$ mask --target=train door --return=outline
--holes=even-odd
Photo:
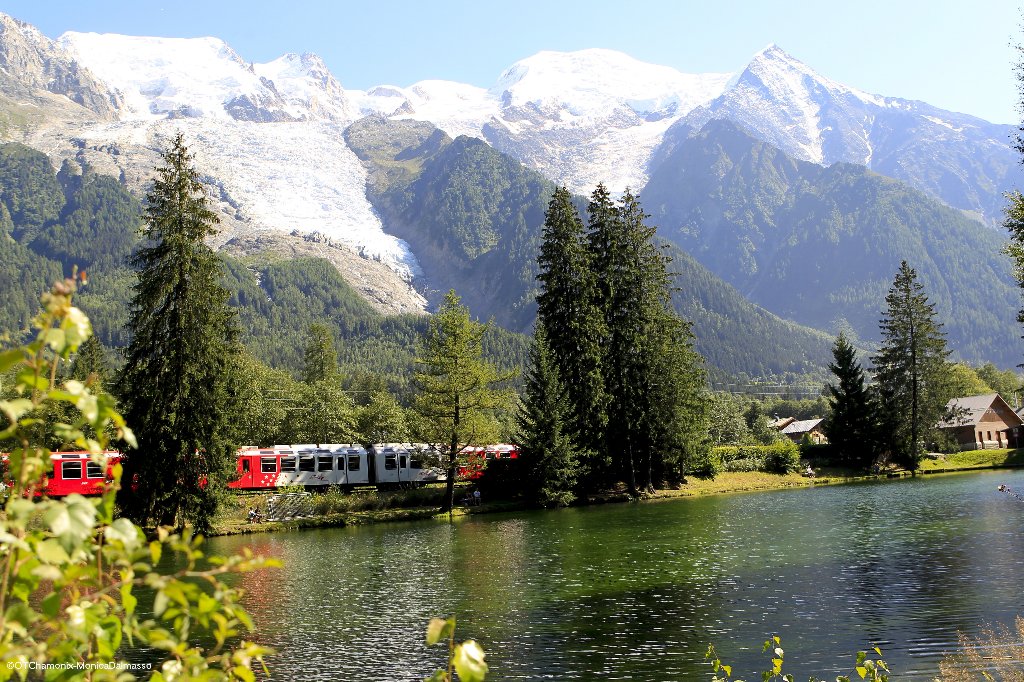
[[[312,449],[297,450],[297,471],[295,475],[295,483],[299,485],[308,486],[316,485],[316,451]]]
[[[395,447],[389,444],[378,445],[373,447],[372,457],[374,464],[375,483],[379,486],[392,486],[397,485],[399,481],[398,454]]]
[[[316,451],[316,473],[314,479],[314,485],[325,487],[330,485],[336,483],[335,461],[335,457],[332,451],[326,448],[321,448]]]
[[[352,447],[345,450],[347,476],[346,477],[347,486],[364,485],[375,481],[375,478],[371,477],[371,465],[373,458],[367,454],[367,450],[360,447]]]

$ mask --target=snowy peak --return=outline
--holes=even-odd
[[[354,110],[344,90],[320,57],[311,53],[287,54],[267,64],[252,64],[243,59],[223,41],[215,37],[193,38],[132,37],[124,35],[69,32],[60,37],[60,43],[81,62],[89,66],[104,80],[119,90],[128,106],[121,118],[143,120],[157,120],[165,118],[205,118],[260,122],[315,120],[347,123],[354,119]]]
[[[681,115],[718,95],[724,90],[731,74],[686,74],[669,67],[642,62],[620,52],[604,49],[588,49],[574,52],[544,51],[517,62],[503,73],[489,92],[507,107],[547,104],[558,106],[574,116],[592,116],[604,111],[609,106],[626,105],[639,114]]]
[[[28,94],[33,90],[44,90],[57,95],[62,95],[105,119],[113,118],[119,105],[117,97],[95,79],[89,71],[83,68],[55,42],[45,36],[34,27],[0,12],[0,82],[6,91]]]
[[[272,82],[289,107],[292,115],[300,119],[311,117],[346,123],[353,119],[353,109],[343,88],[318,55],[311,53],[298,54],[289,53],[269,63],[252,65],[256,74]]]
[[[144,119],[211,117],[253,121],[293,120],[272,82],[262,78],[223,41],[212,37],[188,39],[180,38],[139,37],[105,34],[68,32],[61,36],[60,43],[81,62],[87,65],[103,79],[121,91],[129,111],[126,117]]]

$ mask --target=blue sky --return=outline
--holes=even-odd
[[[943,1],[892,0],[825,3],[709,0],[691,1],[519,0],[514,3],[491,3],[479,0],[302,1],[276,2],[220,0],[133,1],[111,0],[0,0],[0,10],[36,26],[53,38],[68,30],[182,37],[214,35],[225,40],[246,60],[264,62],[288,52],[316,52],[346,88],[362,89],[381,84],[406,85],[433,77],[489,87],[509,64],[541,50],[573,50],[596,46],[623,51],[641,60],[667,65],[686,72],[737,71],[758,51],[773,42],[827,77],[873,93],[923,100],[946,109],[973,114],[997,122],[1018,122],[1016,83],[1011,66],[1019,55],[1014,45],[1024,41],[1019,0]]]

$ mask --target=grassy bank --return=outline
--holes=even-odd
[[[314,494],[309,498],[314,516],[281,522],[248,523],[247,513],[252,506],[264,511],[270,494],[236,495],[223,508],[216,521],[214,535],[266,532],[304,528],[344,526],[383,522],[427,519],[436,517],[445,490],[442,484],[415,490],[383,492],[368,490],[346,493],[336,490]],[[870,476],[861,471],[834,467],[815,467],[816,476],[811,478],[795,473],[781,475],[761,472],[724,472],[709,480],[691,478],[677,487],[658,491],[648,499],[660,499],[838,484],[861,480],[883,479],[908,475],[905,471],[893,470]],[[1024,449],[1010,450],[1002,449],[963,452],[945,455],[931,455],[922,461],[920,470],[923,474],[1024,466]],[[510,501],[486,502],[478,507],[460,507],[455,510],[456,515],[515,511],[530,508],[526,504]],[[605,503],[630,500],[623,491],[614,491],[592,497],[588,503]],[[464,483],[456,490],[456,500],[462,499],[471,488]]]

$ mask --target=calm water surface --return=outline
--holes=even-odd
[[[759,646],[773,631],[781,635],[789,670],[800,679],[851,672],[855,651],[879,644],[897,679],[931,679],[943,652],[955,648],[958,630],[973,634],[985,623],[1008,623],[1024,610],[1024,503],[995,490],[1000,482],[1024,491],[1024,471],[1001,471],[817,488],[461,519],[453,523],[426,522],[213,539],[210,550],[227,554],[245,545],[284,561],[284,568],[243,577],[261,641],[280,651],[270,662],[275,679],[419,680],[442,664],[443,650],[423,646],[424,627],[431,616],[458,614],[457,638],[475,638],[484,645],[494,680],[655,680],[696,679],[711,672],[702,658],[710,641],[738,675],[753,680],[766,665]]]

